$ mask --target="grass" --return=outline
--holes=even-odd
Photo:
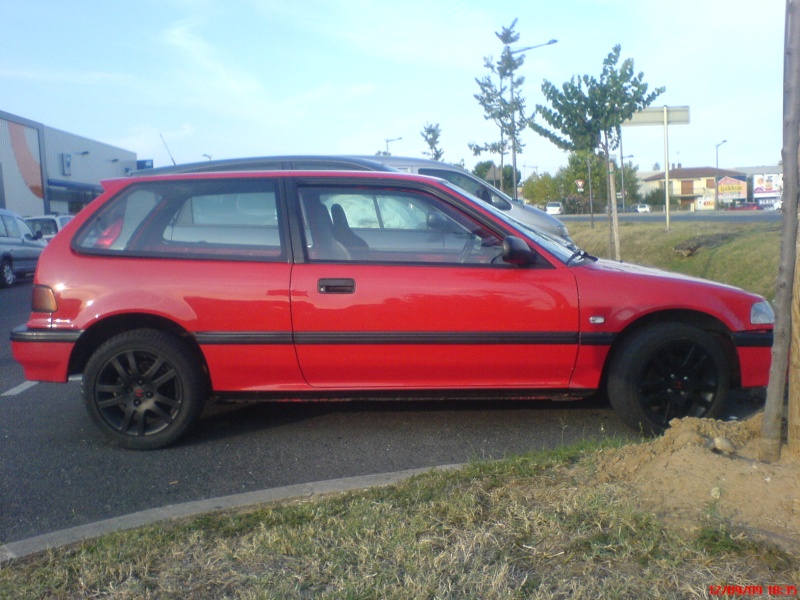
[[[761,295],[770,300],[774,299],[780,252],[781,223],[672,222],[668,232],[663,223],[620,222],[620,243],[622,260],[682,273],[736,286]],[[568,224],[571,235],[578,245],[596,256],[609,258],[609,227],[606,219],[597,219],[593,229],[588,222],[572,222]],[[703,244],[687,258],[675,251],[675,247],[693,241]]]
[[[115,534],[0,567],[0,598],[151,598],[188,600],[198,598],[283,599],[534,598],[705,598],[709,585],[799,581],[800,560],[775,548],[746,538],[723,523],[711,520],[696,530],[676,530],[636,508],[631,493],[621,484],[590,484],[597,449],[620,444],[610,440],[484,463],[475,463],[460,471],[429,473],[389,487],[274,505],[236,513],[218,513]]]

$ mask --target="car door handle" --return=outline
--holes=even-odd
[[[332,278],[328,279],[322,279],[318,280],[318,289],[319,293],[328,294],[351,294],[355,292],[355,280],[348,278]]]

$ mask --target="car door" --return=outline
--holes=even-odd
[[[446,200],[439,189],[424,190],[372,181],[368,184],[299,185],[296,192],[302,227],[305,259],[293,267],[291,290],[292,315],[298,359],[305,378],[312,387],[354,389],[564,388],[568,385],[577,352],[578,304],[575,279],[567,268],[557,268],[541,257],[536,266],[520,268],[501,260],[503,238],[494,225],[484,223]]]
[[[2,214],[0,218],[4,226],[0,230],[0,243],[9,250],[13,258],[15,271],[33,271],[44,246],[42,242],[35,239],[32,231],[22,219],[13,215]]]

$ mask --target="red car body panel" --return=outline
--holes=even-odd
[[[71,221],[43,252],[34,283],[53,288],[59,309],[51,315],[32,313],[26,330],[43,335],[39,341],[12,339],[13,353],[31,380],[66,381],[79,334],[134,313],[170,322],[196,339],[207,365],[214,392],[329,392],[345,390],[457,390],[461,389],[592,390],[599,386],[614,339],[650,316],[666,312],[707,314],[731,333],[771,332],[771,325],[752,326],[745,318],[759,297],[736,289],[660,271],[615,263],[586,261],[567,266],[539,248],[539,259],[553,268],[524,268],[457,265],[423,265],[343,264],[208,260],[79,255],[69,246],[73,237],[100,206],[133,181],[103,182],[107,191]],[[771,357],[769,346],[737,347],[741,386],[765,386]],[[363,179],[420,184],[452,196],[453,190],[432,179],[383,173],[361,173]],[[320,278],[353,280],[354,293],[326,294],[319,292]],[[215,174],[219,177],[304,177],[309,173]],[[515,231],[484,209],[482,218],[513,235]],[[75,332],[75,338],[48,341],[48,332]],[[346,173],[312,173],[332,180],[348,178]]]
[[[368,387],[455,388],[493,387],[567,388],[577,353],[577,340],[565,344],[560,333],[578,331],[578,308],[576,283],[569,269],[529,270],[522,278],[518,270],[459,267],[441,267],[301,264],[294,267],[292,279],[292,303],[298,355],[305,378],[313,387],[332,388]],[[355,282],[355,293],[323,295],[316,290],[319,278],[352,278]],[[520,334],[533,331],[540,335],[520,336],[519,343],[486,344],[491,333]],[[363,337],[358,344],[335,342],[353,331]],[[301,343],[305,335],[313,342],[316,334],[327,334],[332,343]],[[391,343],[398,337],[404,342],[416,334],[421,344]],[[554,343],[548,343],[547,334],[553,334]],[[512,336],[499,336],[507,341]]]

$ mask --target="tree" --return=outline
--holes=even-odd
[[[603,174],[602,159],[593,153],[581,152],[571,152],[568,157],[568,164],[557,171],[557,178],[562,182],[562,186],[565,191],[564,195],[569,196],[573,195],[581,199],[578,203],[580,206],[578,212],[588,213],[592,208],[596,212],[599,206],[607,204],[607,182]],[[587,158],[591,158],[591,187],[594,198],[593,206],[590,206],[589,197],[590,179]],[[577,192],[576,180],[584,181],[583,192]]]
[[[500,130],[500,141],[482,144],[470,143],[469,147],[476,157],[483,152],[488,152],[500,155],[500,169],[505,173],[504,158],[509,148],[516,154],[521,152],[523,145],[520,140],[521,132],[525,130],[528,120],[525,114],[525,99],[515,92],[524,82],[524,77],[516,77],[516,72],[524,63],[524,55],[515,56],[509,45],[519,41],[520,35],[514,29],[518,19],[514,19],[509,28],[502,27],[500,32],[495,32],[496,37],[504,44],[500,59],[495,63],[491,57],[484,58],[484,65],[491,73],[480,79],[476,79],[480,92],[474,96],[485,112],[485,119],[493,121]],[[514,180],[515,170],[512,168],[512,188],[518,179]],[[511,99],[505,99],[506,90],[511,90]],[[498,84],[494,83],[493,76],[497,76]]]
[[[631,118],[634,113],[650,105],[666,88],[660,87],[649,93],[643,73],[633,74],[633,59],[627,59],[617,68],[622,46],[616,45],[603,62],[603,68],[599,79],[588,75],[574,76],[559,89],[547,80],[542,85],[542,92],[552,107],[537,105],[535,111],[548,125],[550,129],[531,120],[530,125],[532,129],[564,150],[594,152],[599,148],[604,156],[608,174],[612,172],[612,163],[610,152],[619,146],[621,124]],[[610,236],[615,256],[619,261],[620,255],[616,203],[612,201]],[[614,197],[614,177],[609,177],[610,196]]]
[[[491,183],[494,183],[487,178],[487,175],[492,167],[494,166],[494,162],[490,160],[485,161],[481,161],[476,164],[472,172],[477,176]]]
[[[441,133],[440,127],[438,123],[434,125],[427,123],[421,133],[422,136],[429,149],[428,151],[423,151],[423,155],[430,157],[432,160],[439,161],[443,158],[444,151],[437,147],[438,145]]]
[[[541,175],[533,174],[524,182],[522,191],[524,198],[534,204],[543,205],[548,202],[560,200],[564,196],[562,188],[562,182],[556,177],[552,176],[548,171]]]
[[[511,165],[505,165],[502,170],[502,181],[504,189],[512,189],[516,182],[519,182],[521,179],[521,174],[519,170],[515,170]]]
[[[786,7],[784,61],[783,134],[782,163],[791,167],[784,169],[784,210],[778,278],[776,282],[774,340],[772,349],[770,374],[764,413],[760,446],[760,459],[768,461],[779,461],[781,450],[781,437],[787,376],[788,371],[788,449],[796,455],[800,455],[800,303],[797,298],[800,294],[800,256],[797,251],[798,231],[798,204],[800,200],[800,173],[797,168],[800,155],[800,0],[787,0]]]
[[[638,177],[638,167],[634,166],[631,162],[623,163],[622,168],[616,172],[620,177],[619,188],[621,191],[624,182],[624,199],[626,207],[638,203],[641,198],[639,178]],[[624,168],[624,181],[622,176]]]

